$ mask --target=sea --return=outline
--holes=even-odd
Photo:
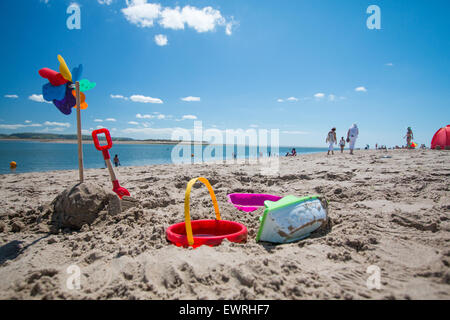
[[[112,159],[117,153],[121,166],[141,166],[161,164],[168,164],[185,161],[210,161],[235,158],[239,159],[259,157],[278,156],[284,156],[294,148],[299,156],[312,153],[325,152],[328,148],[294,147],[280,147],[273,151],[269,148],[260,150],[256,148],[247,146],[238,148],[234,145],[234,150],[228,146],[222,146],[215,149],[210,146],[196,146],[201,149],[195,150],[193,145],[180,146],[169,144],[121,144],[115,143],[109,151]],[[60,143],[29,141],[0,141],[0,174],[53,171],[54,170],[69,170],[78,169],[78,145],[74,143]],[[93,144],[83,144],[83,156],[84,168],[106,168],[102,153],[96,149]],[[9,164],[13,161],[17,163],[16,169],[11,169]]]

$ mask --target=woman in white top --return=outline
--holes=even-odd
[[[334,144],[337,144],[336,132],[336,128],[332,128],[330,132],[328,134],[326,140],[327,143],[329,143],[329,148],[327,156],[328,155],[329,155],[331,150],[331,152],[334,156]]]
[[[358,128],[356,124],[352,124],[354,125],[348,130],[347,138],[347,142],[349,142],[350,154],[353,154],[353,152],[356,140],[359,134],[359,132]]]

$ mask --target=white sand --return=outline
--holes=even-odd
[[[450,299],[450,293],[450,215],[450,151],[400,151],[357,151],[355,156],[337,154],[332,157],[320,154],[281,159],[280,175],[276,177],[261,176],[259,168],[242,165],[165,165],[141,167],[121,167],[116,172],[120,182],[143,207],[132,208],[117,216],[104,214],[91,225],[80,230],[50,234],[48,204],[79,177],[77,171],[0,175],[0,299],[295,299]],[[238,212],[227,200],[226,195],[235,192],[267,193],[285,195],[324,194],[330,202],[330,226],[305,240],[292,244],[276,245],[255,242],[261,211],[250,213]],[[250,236],[246,245],[224,242],[221,246],[186,249],[175,247],[166,241],[165,232],[167,226],[184,220],[183,208],[185,187],[189,179],[203,175],[213,184],[223,219],[241,222],[247,226]],[[213,218],[214,214],[207,189],[199,183],[191,194],[192,219]],[[381,271],[381,290],[367,289],[367,267],[377,265]],[[76,264],[81,270],[81,289],[71,291],[66,284],[69,276],[66,268]],[[87,179],[110,188],[107,169],[86,170]],[[387,154],[393,158],[379,158]]]

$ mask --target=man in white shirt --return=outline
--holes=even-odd
[[[349,142],[350,154],[353,154],[354,147],[356,142],[356,140],[359,134],[359,132],[358,128],[356,124],[352,124],[354,125],[348,130],[347,138],[347,142]]]

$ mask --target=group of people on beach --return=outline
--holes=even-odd
[[[350,154],[353,155],[354,151],[355,144],[359,134],[359,130],[357,124],[353,124],[347,131],[347,139],[341,138],[339,142],[339,146],[342,154],[347,143],[349,143]],[[336,132],[336,127],[334,127],[327,133],[326,141],[329,145],[328,151],[327,155],[334,154],[334,146],[338,144]],[[412,146],[412,141],[414,138],[413,133],[411,127],[408,127],[406,135],[404,137],[407,143],[406,148],[411,150]],[[120,164],[120,162],[117,153],[112,161],[117,168]],[[286,153],[286,156],[298,156],[295,148],[294,147],[291,151]],[[375,146],[376,149],[387,149],[386,146],[378,146],[378,142]],[[236,159],[236,155],[237,154],[233,153],[233,158]],[[367,145],[365,149],[369,149],[369,145]],[[421,148],[426,146],[422,145]],[[270,158],[270,151],[269,156]]]
[[[342,136],[339,144],[342,153],[343,153],[346,143],[349,143],[350,154],[354,154],[353,152],[356,140],[359,134],[359,130],[356,124],[353,124],[351,128],[347,131],[347,137],[346,141]],[[336,127],[334,127],[328,132],[327,136],[326,141],[329,145],[328,151],[327,155],[334,154],[334,145],[337,145]],[[406,134],[403,138],[406,138],[406,149],[414,149],[413,142],[414,136],[411,127],[408,127]],[[378,142],[375,146],[375,149],[380,150],[387,150],[387,146],[378,146]],[[369,149],[371,147],[368,145],[366,145],[365,149]],[[420,148],[426,148],[423,143]],[[394,149],[401,149],[397,145]]]
[[[353,124],[349,129],[347,133],[347,138],[345,141],[343,136],[339,142],[339,144],[341,151],[342,154],[343,152],[347,141],[348,144],[349,143],[350,154],[354,154],[353,152],[357,138],[359,134],[359,130],[357,126],[357,124]],[[328,151],[327,155],[331,154],[334,155],[334,145],[337,145],[336,127],[334,127],[328,132],[327,136],[326,141],[329,145]]]

